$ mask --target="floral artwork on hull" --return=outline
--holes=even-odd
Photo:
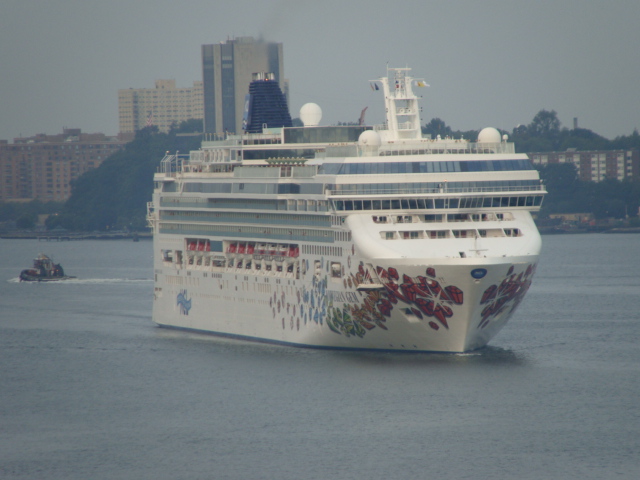
[[[377,327],[387,331],[386,320],[399,302],[406,304],[405,311],[421,320],[429,318],[428,324],[434,331],[442,328],[449,329],[448,321],[453,315],[452,305],[463,305],[463,291],[456,286],[452,285],[444,286],[436,280],[436,272],[434,268],[427,268],[424,276],[411,277],[403,273],[401,280],[397,269],[393,267],[385,268],[378,266],[375,270],[385,289],[377,291],[360,292],[364,297],[361,303],[347,304],[342,308],[331,308],[327,324],[333,332],[348,336],[355,335],[363,338],[367,331]],[[351,275],[346,282],[350,286],[361,285],[367,276],[361,263],[357,275]]]
[[[536,264],[531,264],[523,271],[518,274],[514,273],[514,266],[510,267],[505,278],[499,285],[495,284],[487,288],[483,294],[480,304],[487,306],[481,311],[482,319],[477,328],[485,328],[490,322],[508,309],[513,312],[523,299],[531,284],[536,268]]]

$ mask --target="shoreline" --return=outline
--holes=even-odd
[[[603,228],[573,228],[569,229],[552,227],[538,227],[540,235],[574,234],[591,234],[595,233],[614,234],[640,234],[640,227],[625,227]]]
[[[29,239],[48,242],[53,241],[68,241],[91,240],[128,240],[135,241],[152,239],[152,234],[147,232],[143,233],[101,233],[97,232],[91,233],[76,232],[58,233],[43,233],[21,232],[19,233],[11,233],[1,234],[0,239],[20,239],[24,240]]]

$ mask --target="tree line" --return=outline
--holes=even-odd
[[[201,129],[202,121],[188,121],[166,133],[159,132],[157,126],[150,126],[137,131],[134,139],[104,161],[95,169],[84,174],[72,183],[72,193],[59,212],[48,217],[46,225],[49,230],[59,227],[74,231],[111,231],[115,230],[142,231],[146,229],[146,205],[151,199],[153,188],[153,176],[166,152],[179,152],[185,153],[199,148],[202,139],[201,135],[189,136],[181,136],[177,134]]]
[[[545,197],[539,216],[542,220],[551,214],[566,213],[592,213],[596,219],[603,219],[607,218],[624,219],[635,217],[634,223],[636,223],[640,205],[640,183],[627,180],[607,179],[600,182],[589,182],[579,180],[575,165],[571,163],[560,163],[536,166],[539,172],[548,193]]]
[[[563,127],[557,116],[557,112],[553,110],[549,111],[543,109],[537,113],[529,125],[518,125],[510,131],[498,129],[503,134],[509,135],[509,141],[514,142],[518,153],[526,153],[560,151],[565,151],[571,147],[581,151],[596,150],[640,149],[640,135],[636,129],[629,135],[619,136],[610,140],[588,129],[578,128],[571,129]],[[455,138],[463,137],[474,142],[480,130],[455,131],[439,118],[434,118],[422,128],[423,133],[431,134],[434,139],[438,134],[443,138],[447,136]]]

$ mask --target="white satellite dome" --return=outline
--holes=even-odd
[[[361,154],[367,156],[378,156],[380,147],[382,142],[380,135],[376,131],[370,130],[364,130],[360,135],[358,139],[358,144]]]
[[[478,136],[477,143],[500,143],[502,138],[500,132],[496,129],[492,127],[488,127],[481,130]]]
[[[318,126],[320,121],[322,117],[322,111],[319,105],[312,103],[306,103],[301,107],[299,115],[302,122],[305,127]]]
[[[364,146],[379,147],[381,144],[381,137],[376,131],[372,130],[366,130],[359,135],[358,142],[359,146]]]

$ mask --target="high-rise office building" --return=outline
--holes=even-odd
[[[218,44],[202,45],[202,56],[204,99],[204,128],[206,133],[241,133],[242,129],[245,95],[248,93],[253,74],[259,72],[273,73],[274,78],[286,96],[287,88],[284,78],[283,53],[282,43],[263,42],[252,37],[240,37]]]
[[[118,94],[119,118],[120,134],[132,133],[147,126],[156,125],[163,132],[168,132],[173,124],[178,124],[186,120],[203,118],[203,91],[202,82],[196,81],[191,88],[177,88],[175,80],[156,80],[155,88],[125,89],[119,89]]]

